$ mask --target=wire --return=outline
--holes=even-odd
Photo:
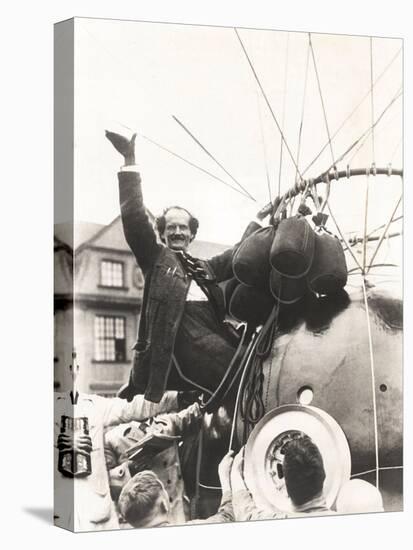
[[[234,30],[240,43],[247,60],[260,89],[269,110],[276,125],[287,150],[292,161],[301,178],[302,177],[291,151],[286,141],[284,134],[276,117],[271,106],[256,72],[249,56],[244,45],[240,36],[236,28]]]
[[[371,330],[369,309],[365,281],[364,276],[362,280],[363,286],[363,290],[364,300],[367,322],[368,339],[370,359],[371,377],[371,384],[373,404],[374,437],[376,469],[375,467],[376,475],[376,487],[379,491],[379,456],[378,433],[378,423],[377,414],[376,395],[375,388],[376,384],[375,379],[375,368],[372,337]]]
[[[193,167],[197,169],[219,181],[230,188],[248,198],[251,199],[251,197],[230,184],[226,182],[212,173],[199,166],[188,160],[176,153],[165,147],[154,140],[142,134],[140,134],[141,137],[161,149],[178,158]]]
[[[184,130],[195,142],[222,170],[249,196],[252,200],[256,201],[256,199],[236,180],[226,169],[213,155],[209,152],[191,132],[176,116],[172,115],[172,117]]]

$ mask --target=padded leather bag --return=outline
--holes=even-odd
[[[265,323],[274,306],[274,299],[269,291],[265,291],[252,287],[247,286],[243,284],[238,284],[233,292],[229,302],[229,313],[232,317],[241,322],[245,322],[252,326],[259,326]]]
[[[270,251],[270,264],[276,271],[282,275],[294,278],[300,278],[307,274],[311,266],[313,260],[314,250],[315,235],[313,230],[305,218],[301,216],[294,216],[289,218],[281,220],[278,226]]]
[[[243,241],[234,255],[233,260],[233,272],[238,281],[246,285],[262,289],[268,289],[269,273],[270,273],[269,254],[275,233],[275,229],[272,225],[257,230]]]
[[[279,273],[272,267],[270,275],[270,287],[271,293],[277,301],[278,300],[284,304],[293,304],[302,298],[308,291],[306,277],[296,278],[287,277]]]
[[[344,288],[347,282],[347,268],[345,256],[341,243],[336,237],[324,231],[315,234],[315,246],[313,263],[307,275],[308,286],[314,292],[318,294],[327,295],[334,294]]]

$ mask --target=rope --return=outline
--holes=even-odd
[[[270,180],[268,168],[268,164],[267,153],[265,143],[263,127],[261,109],[260,105],[260,101],[258,93],[257,94],[257,102],[259,118],[260,125],[261,139],[262,142],[264,159],[266,172],[267,185],[269,196],[269,200],[272,204],[272,198]]]
[[[358,153],[365,145],[370,134],[380,121],[384,115],[388,110],[395,102],[398,98],[402,96],[403,94],[402,88],[400,87],[395,96],[385,108],[379,117],[375,122],[372,127],[366,130],[360,137],[344,154],[339,160],[341,160],[361,141],[363,141],[354,153],[348,162],[350,165],[354,158]]]
[[[363,245],[363,259],[362,257],[363,276],[365,273],[366,265],[367,243],[367,233],[368,213],[369,191],[369,172],[367,172],[366,177],[365,203],[364,222]]]
[[[374,126],[374,105],[373,82],[373,37],[370,37],[370,74],[371,88],[370,92],[371,102],[371,112],[372,134],[372,162],[375,163],[375,136],[374,129],[373,124]]]
[[[232,450],[233,442],[235,431],[239,402],[240,397],[243,386],[245,375],[255,347],[257,340],[257,332],[253,334],[249,351],[248,355],[246,355],[246,359],[239,386],[238,389],[235,404],[233,416],[233,420],[231,430],[228,451]]]
[[[345,125],[356,112],[370,94],[370,88],[367,92],[356,106],[349,114],[333,134],[331,138],[332,140],[335,138]],[[396,53],[389,63],[384,69],[374,82],[375,87],[379,81],[384,75],[402,51],[401,47]],[[304,170],[303,173],[304,174],[308,171],[319,158],[324,151],[329,145],[328,140],[316,156]]]
[[[247,381],[245,385],[245,404],[241,403],[241,414],[244,420],[245,435],[248,429],[248,425],[255,425],[262,418],[265,413],[265,408],[263,398],[263,384],[264,380],[263,369],[263,362],[269,355],[275,335],[277,326],[279,307],[279,301],[274,307],[271,313],[261,331],[257,339],[256,354],[252,362]]]
[[[174,354],[173,356],[172,356],[175,367],[179,375],[182,379],[183,380],[188,383],[200,390],[209,394],[212,396],[213,395],[212,391],[200,385],[189,378],[185,376],[180,368],[176,358]]]
[[[367,470],[359,473],[353,474],[350,476],[351,478],[355,477],[359,477],[365,475],[375,472],[376,472],[376,467],[375,469]],[[380,467],[378,471],[393,470],[403,469],[403,466],[394,466],[390,467]]]
[[[244,329],[236,350],[224,375],[221,380],[221,381],[215,391],[204,405],[205,408],[208,408],[211,404],[218,396],[220,391],[224,385],[230,373],[235,362],[238,357],[244,343],[245,338],[247,331],[247,325],[244,325]],[[224,395],[224,398],[232,386],[234,381],[239,373],[239,367],[235,374]]]
[[[176,116],[172,115],[172,117],[184,130],[195,142],[222,170],[246,193],[252,200],[256,202],[256,199],[236,180],[225,168],[199,141],[189,130]]]
[[[348,243],[340,229],[334,216],[331,209],[329,202],[327,202],[327,206],[329,211],[329,213],[333,221],[342,240],[346,246],[358,267],[362,270],[364,270],[363,269]]]
[[[285,119],[286,98],[287,84],[288,69],[289,49],[289,33],[287,33],[286,56],[284,72],[284,82],[283,97],[282,118],[281,127],[284,131]],[[281,174],[282,170],[283,150],[283,140],[281,140],[280,147],[280,160],[279,164],[278,185],[278,197],[281,193]]]
[[[363,286],[364,302],[365,306],[367,323],[368,334],[369,348],[370,359],[371,377],[371,381],[373,404],[374,435],[375,447],[375,457],[376,465],[375,469],[376,475],[376,488],[379,489],[379,458],[378,435],[377,408],[376,404],[375,379],[375,368],[373,350],[373,345],[371,331],[369,310],[364,276],[362,280]]]
[[[178,154],[165,147],[154,140],[144,135],[140,134],[141,137],[159,148],[165,151],[186,163],[191,166],[197,169],[210,176],[216,180],[222,183],[233,190],[252,200],[250,196],[240,190],[232,185],[226,182],[217,176],[205,169],[190,161]]]
[[[191,501],[191,519],[195,518],[197,514],[197,506],[200,499],[200,495],[199,491],[200,485],[200,476],[202,461],[203,439],[204,428],[204,424],[202,423],[198,439],[198,445],[196,462],[195,477],[195,493],[194,498],[192,503]]]
[[[400,204],[403,195],[402,194],[397,202],[395,207],[390,218],[383,231],[373,255],[370,261],[370,264],[373,264],[373,262],[379,250],[382,243],[391,224],[393,220],[393,218]],[[370,266],[367,272],[368,273],[370,268]]]
[[[327,117],[324,101],[318,70],[311,38],[311,33],[309,33],[309,37],[310,47],[317,81],[320,98],[322,106],[325,124],[328,138],[328,142],[330,149],[333,165],[335,164],[334,159],[334,155],[332,147],[332,143]]]
[[[249,57],[245,47],[239,34],[236,28],[233,28],[236,34],[250,67],[255,78],[258,84],[260,89],[268,108],[281,136],[281,138],[284,142],[288,153],[295,167],[301,178],[302,177],[291,151],[286,141],[285,137],[278,121],[274,113],[267,97],[260,81],[252,63]]]
[[[299,166],[300,155],[301,151],[301,144],[303,125],[305,105],[305,101],[307,93],[308,72],[309,66],[310,43],[309,41],[307,48],[306,64],[304,84],[303,99],[302,104],[300,124],[299,131],[297,151],[297,166]],[[295,180],[297,182],[298,171],[296,169]]]

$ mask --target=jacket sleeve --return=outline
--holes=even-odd
[[[162,247],[157,241],[156,235],[152,225],[148,217],[143,201],[140,173],[136,172],[118,172],[120,207],[123,227],[126,240],[144,274],[152,267]]]
[[[177,413],[172,413],[161,415],[155,418],[153,424],[155,428],[158,423],[164,424],[162,433],[174,436],[180,436],[184,438],[196,432],[200,428],[203,416],[200,410],[198,403],[194,403],[194,404]]]
[[[257,222],[252,221],[248,225],[243,234],[239,242],[232,247],[226,250],[222,253],[211,258],[208,262],[213,271],[218,282],[224,281],[233,277],[232,264],[233,257],[240,244],[250,235],[255,231],[261,227]]]
[[[252,496],[248,490],[240,490],[233,493],[232,502],[235,519],[237,521],[248,521],[270,519],[276,519],[287,518],[286,514],[279,512],[274,512],[267,510],[259,509],[255,504]]]
[[[105,410],[103,422],[105,426],[117,425],[121,423],[126,423],[134,420],[141,421],[164,412],[176,411],[178,407],[177,400],[177,391],[166,391],[159,403],[156,403],[146,400],[142,394],[136,395],[131,402],[118,398],[109,399],[103,398],[107,403]]]
[[[233,508],[232,503],[232,497],[231,492],[227,492],[222,495],[221,503],[215,515],[213,515],[206,519],[193,520],[186,523],[190,524],[201,524],[218,523],[231,522],[235,520]]]

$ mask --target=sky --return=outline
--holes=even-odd
[[[255,77],[235,30],[231,28],[87,19],[76,19],[75,34],[75,215],[78,220],[107,224],[119,214],[117,172],[123,161],[103,135],[106,128],[129,136],[137,131],[136,157],[142,176],[145,204],[156,215],[166,206],[180,203],[200,219],[199,239],[228,244],[237,241],[245,226],[268,201],[294,185],[297,167],[304,177],[315,177],[324,171],[376,121],[402,88],[402,42],[398,39],[311,34],[311,50],[308,33],[263,30],[237,29],[259,81]],[[388,221],[402,192],[401,178],[365,176],[331,183],[330,206],[343,232],[364,232],[366,188],[368,192],[367,226],[369,231]],[[402,168],[402,115],[403,97],[399,97],[388,109],[360,150],[356,147],[336,168],[344,170],[349,161],[350,168],[391,165]],[[159,147],[154,142],[215,175],[234,187],[237,191]],[[219,163],[221,168],[172,117],[176,116]],[[328,141],[328,134],[334,137],[314,165],[304,171]],[[256,199],[242,195],[241,186]],[[319,185],[319,194],[325,193],[324,185]],[[330,217],[329,228],[337,232]],[[285,138],[281,147],[280,128]],[[378,79],[371,94],[371,83]]]

